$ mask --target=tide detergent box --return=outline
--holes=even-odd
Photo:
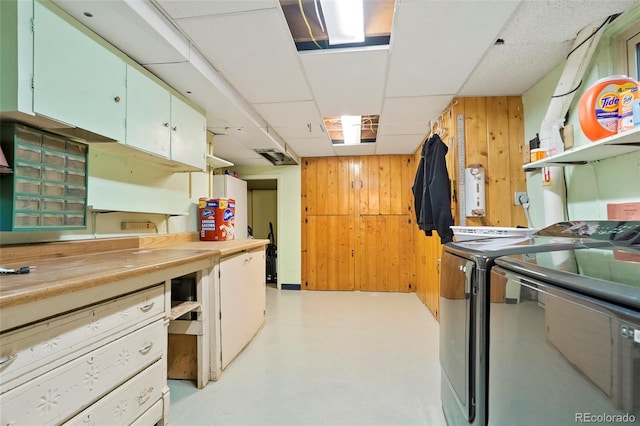
[[[617,129],[618,133],[634,129],[634,123],[633,106],[636,101],[638,94],[637,87],[636,90],[625,90],[619,93],[618,114],[618,127]]]

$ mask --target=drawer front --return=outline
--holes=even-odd
[[[169,419],[163,419],[164,411],[164,402],[165,401],[161,400],[156,402],[153,406],[131,424],[131,426],[144,426],[155,425],[162,420],[161,425],[166,425],[168,420]]]
[[[164,317],[164,287],[160,285],[143,291],[32,325],[6,334],[0,337],[0,362],[4,361],[0,366],[0,393],[4,392],[121,336],[156,320]]]
[[[0,424],[51,424],[63,422],[84,409],[146,367],[162,357],[166,350],[166,329],[163,320],[159,320],[147,326],[82,356],[5,393],[0,395]]]
[[[114,390],[65,424],[72,425],[129,425],[157,403],[160,402],[160,414],[156,421],[162,417],[162,397],[163,379],[162,362],[159,360]]]

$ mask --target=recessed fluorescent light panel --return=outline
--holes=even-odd
[[[324,124],[331,139],[333,145],[353,145],[371,143],[376,143],[379,115],[343,115],[341,116],[333,116],[323,117]]]
[[[329,41],[329,45],[335,45],[364,42],[365,37],[364,32],[363,5],[363,0],[320,0],[321,5]]]
[[[395,0],[280,0],[281,6],[298,51],[389,45],[393,16],[395,5]]]

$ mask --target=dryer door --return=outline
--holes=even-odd
[[[460,417],[460,412],[448,412],[453,405],[457,405],[462,412],[462,416],[469,421],[473,420],[475,413],[473,402],[474,391],[472,378],[474,360],[472,356],[474,347],[473,340],[473,332],[474,328],[471,323],[473,310],[472,280],[474,279],[475,266],[474,262],[454,255],[444,250],[442,258],[442,268],[440,290],[440,361],[442,369],[443,395],[443,409],[451,425],[453,418]],[[452,404],[447,400],[452,394],[457,404]]]

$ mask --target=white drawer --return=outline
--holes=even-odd
[[[111,392],[81,413],[72,418],[66,425],[129,425],[160,401],[159,415],[149,424],[153,424],[162,418],[162,399],[163,379],[162,362],[159,360]]]
[[[167,339],[166,328],[163,320],[159,320],[147,326],[65,364],[1,395],[0,396],[0,424],[32,425],[55,424],[65,421],[91,404],[163,356],[166,350]]]
[[[161,285],[77,311],[4,334],[0,338],[0,392],[3,393],[31,379],[134,330],[164,317],[164,286]]]
[[[162,419],[162,425],[166,425],[168,423],[163,419],[164,409],[164,400],[158,401],[148,410],[132,423],[131,422],[131,426],[145,426],[156,425]]]

